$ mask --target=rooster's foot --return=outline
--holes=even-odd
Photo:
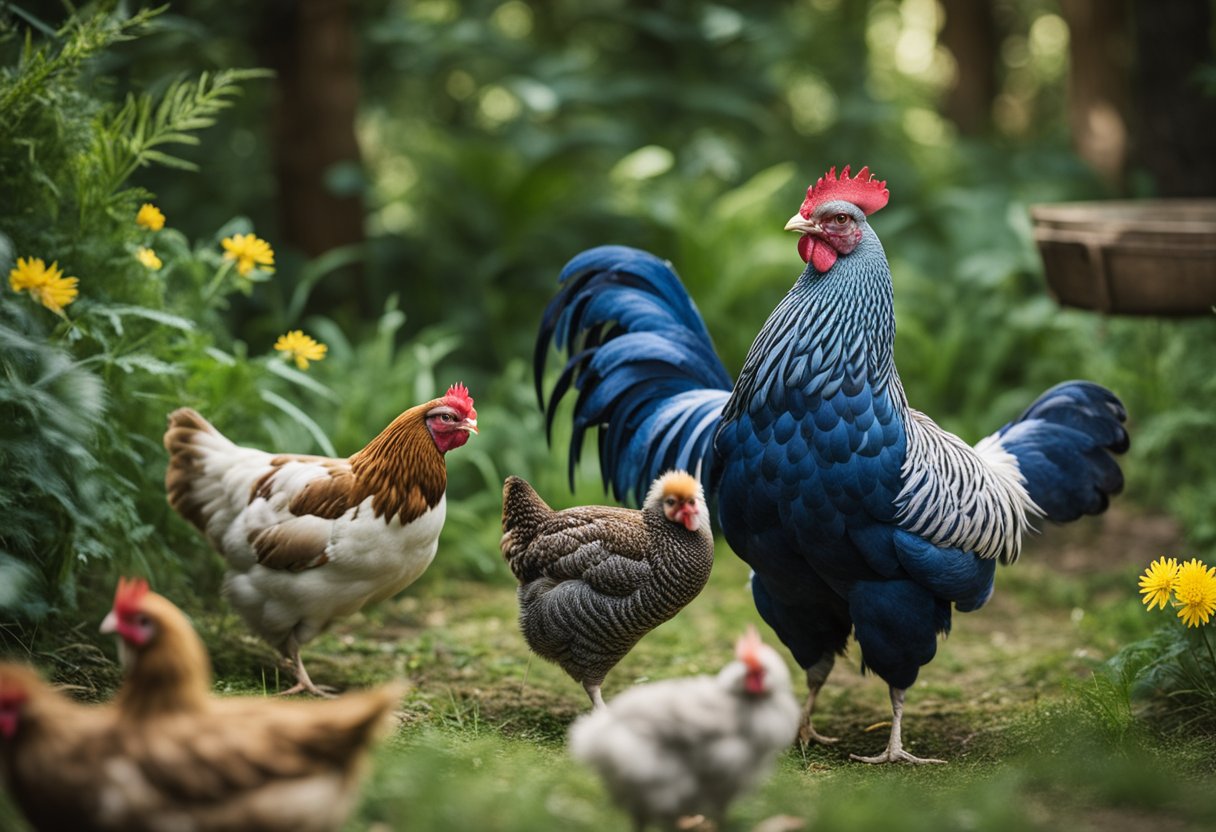
[[[329,699],[336,698],[337,689],[332,687],[315,685],[310,681],[306,683],[302,681],[296,683],[293,687],[275,694],[281,696],[289,696],[304,692],[309,692],[319,697]]]
[[[827,736],[819,733],[808,721],[801,726],[798,736],[798,741],[801,748],[805,750],[811,743],[816,743],[826,745],[836,744],[840,738]]]
[[[892,749],[888,748],[885,752],[877,756],[867,757],[854,754],[850,754],[850,759],[860,762],[871,764],[878,764],[902,762],[913,764],[946,764],[947,761],[939,759],[917,757],[901,748]]]

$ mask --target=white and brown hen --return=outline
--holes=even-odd
[[[540,656],[556,663],[584,687],[595,708],[604,706],[600,688],[606,675],[645,634],[669,619],[698,595],[709,578],[713,557],[713,539],[701,484],[683,471],[671,471],[654,481],[641,510],[601,506],[582,506],[554,512],[525,480],[509,476],[504,485],[502,552],[519,583],[520,626],[528,645]]]
[[[800,723],[800,709],[792,690],[789,671],[779,654],[762,642],[753,627],[736,645],[736,658],[716,675],[666,680],[633,687],[612,700],[608,707],[581,716],[570,728],[569,747],[573,756],[597,770],[614,801],[631,815],[636,831],[652,823],[671,830],[684,818],[702,814],[720,828],[731,802],[765,776],[779,752],[792,744]]]
[[[291,661],[298,683],[285,694],[305,690],[324,695],[308,676],[299,649],[337,620],[399,592],[419,577],[434,559],[446,512],[446,452],[463,445],[477,429],[476,410],[465,386],[456,384],[441,397],[405,411],[363,449],[346,459],[275,453],[235,445],[195,411],[185,408],[172,412],[163,443],[170,454],[166,486],[171,507],[198,528],[228,563],[223,592],[251,629]]]

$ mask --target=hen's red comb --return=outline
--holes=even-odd
[[[444,403],[464,413],[466,418],[476,418],[476,411],[474,407],[474,401],[463,383],[457,382],[449,387],[444,397]]]
[[[817,208],[824,203],[836,200],[843,200],[854,204],[868,216],[886,206],[889,198],[889,192],[884,181],[880,181],[871,175],[867,166],[862,168],[855,177],[849,178],[850,167],[846,164],[838,179],[834,166],[807,189],[807,196],[800,209],[800,214],[805,218],[809,219]]]
[[[760,648],[763,643],[755,626],[749,624],[745,634],[739,638],[736,644],[736,658],[754,671],[762,666],[760,656]]]
[[[149,584],[144,578],[135,578],[129,579],[120,577],[114,600],[113,609],[120,616],[132,615],[138,612],[142,601],[149,591]]]

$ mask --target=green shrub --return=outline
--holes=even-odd
[[[0,507],[7,519],[0,531],[0,570],[9,578],[0,605],[30,617],[75,607],[86,589],[93,604],[108,596],[115,572],[136,569],[166,586],[215,574],[213,564],[179,525],[164,522],[163,455],[158,439],[167,409],[190,400],[193,389],[232,381],[234,376],[269,377],[263,365],[245,359],[225,331],[219,314],[230,292],[251,288],[222,256],[217,239],[248,228],[241,220],[193,246],[176,231],[137,224],[138,207],[151,196],[128,182],[142,165],[192,167],[167,149],[197,143],[196,133],[210,126],[246,82],[265,73],[235,70],[170,82],[157,97],[135,91],[115,101],[98,94],[91,66],[120,43],[147,34],[157,10],[125,15],[110,2],[70,19],[58,33],[19,40],[7,29],[0,50],[15,59],[0,69],[0,203],[0,274],[10,276],[0,293],[0,423]],[[51,285],[67,292],[56,302],[44,293]],[[59,267],[47,279],[37,262]]]

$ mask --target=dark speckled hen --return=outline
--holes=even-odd
[[[553,511],[524,479],[512,476],[504,484],[502,552],[519,583],[520,627],[532,651],[557,664],[584,687],[595,708],[605,705],[599,688],[607,674],[645,634],[671,618],[701,592],[711,572],[714,542],[702,488],[696,479],[682,471],[671,471],[658,478],[651,486],[641,511],[596,505]]]

